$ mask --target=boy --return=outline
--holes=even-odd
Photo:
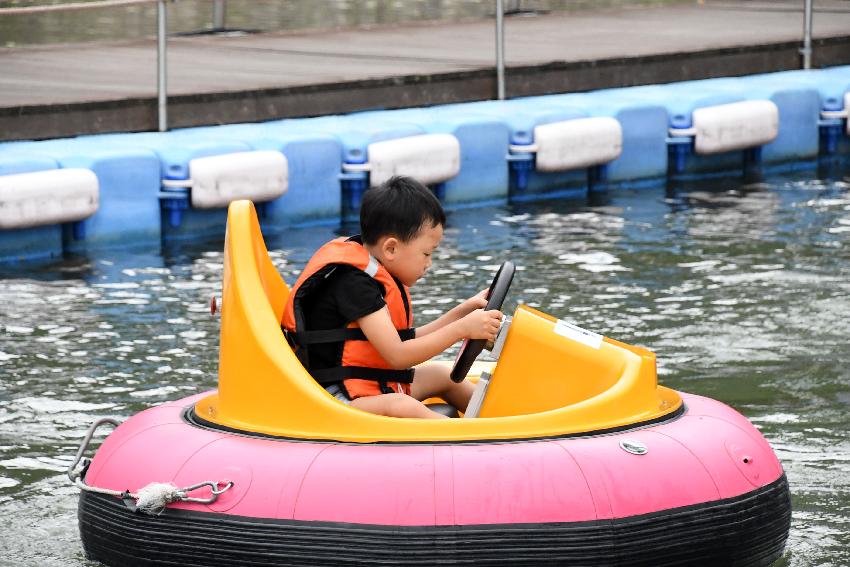
[[[408,288],[423,276],[431,264],[431,257],[442,239],[445,215],[439,201],[428,188],[412,178],[394,177],[383,184],[366,192],[361,205],[360,219],[361,235],[329,242],[315,253],[292,288],[283,316],[283,326],[288,339],[312,376],[340,401],[367,412],[395,417],[445,418],[426,407],[421,401],[437,395],[464,412],[473,391],[473,385],[467,381],[453,383],[446,365],[428,364],[412,369],[465,338],[493,340],[503,315],[497,310],[484,311],[486,291],[480,292],[429,324],[413,329]]]

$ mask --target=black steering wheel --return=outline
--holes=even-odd
[[[505,261],[499,269],[490,285],[487,294],[488,300],[484,310],[500,310],[502,306],[513,279],[515,267],[511,261]],[[457,356],[450,375],[452,380],[457,383],[463,382],[473,363],[485,346],[487,341],[483,339],[465,339]]]

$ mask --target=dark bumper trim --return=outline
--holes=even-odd
[[[784,475],[775,482],[738,497],[622,519],[567,523],[501,524],[465,526],[392,526],[263,519],[171,509],[156,517],[132,512],[117,498],[88,492],[81,493],[78,516],[83,545],[88,557],[114,567],[143,565],[206,566],[233,565],[255,566],[380,565],[416,566],[433,565],[529,565],[646,566],[768,566],[781,556],[790,529],[791,505],[787,481]]]

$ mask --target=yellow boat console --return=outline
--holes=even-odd
[[[230,204],[225,246],[218,392],[201,399],[194,407],[194,418],[212,426],[286,438],[356,442],[408,442],[546,438],[601,431],[660,420],[679,411],[683,403],[676,392],[657,384],[654,353],[605,338],[521,305],[501,333],[498,360],[490,370],[489,382],[476,418],[437,420],[391,418],[367,413],[338,402],[315,382],[287,345],[279,325],[289,289],[268,256],[253,204],[245,200]]]

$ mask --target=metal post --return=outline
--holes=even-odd
[[[159,0],[158,5],[157,61],[158,81],[158,128],[161,133],[168,130],[167,113],[167,11],[166,0]]]
[[[225,26],[226,4],[225,0],[214,0],[213,5],[213,31],[220,31],[224,30]]]
[[[498,100],[505,100],[505,69],[504,46],[504,17],[503,0],[496,0],[496,56],[497,78],[497,94]]]
[[[800,51],[803,57],[803,69],[811,69],[812,63],[812,22],[813,0],[805,0],[804,5],[804,32],[803,47]]]

